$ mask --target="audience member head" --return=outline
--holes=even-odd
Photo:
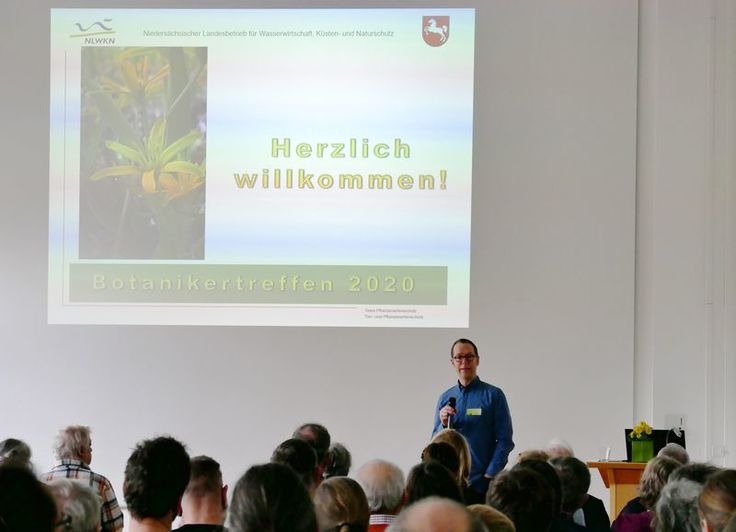
[[[158,437],[139,442],[128,459],[125,470],[124,497],[131,515],[136,520],[153,519],[168,524],[179,514],[181,499],[188,485],[190,474],[190,459],[183,445],[172,437]]]
[[[362,532],[367,531],[370,517],[370,512],[366,496],[358,482],[350,478],[342,476],[327,479],[320,484],[315,491],[314,502],[320,532]]]
[[[517,463],[523,462],[527,460],[537,460],[546,462],[550,459],[550,455],[546,451],[538,449],[531,449],[522,451],[518,454]]]
[[[657,457],[668,457],[674,459],[682,465],[689,464],[689,455],[685,449],[685,448],[678,444],[673,442],[667,444],[658,452]]]
[[[386,514],[393,515],[397,514],[403,504],[404,486],[404,475],[400,468],[394,464],[383,460],[373,460],[360,467],[355,474],[355,479],[361,486],[366,496],[370,512],[374,514]]]
[[[386,531],[391,532],[482,532],[486,530],[484,526],[468,509],[458,502],[438,497],[429,497],[413,504],[402,511],[394,522]]]
[[[317,455],[312,445],[303,439],[294,438],[283,441],[273,452],[270,461],[273,463],[278,463],[286,465],[290,467],[295,471],[306,487],[310,492],[314,489],[316,482]]]
[[[724,527],[722,532],[736,532],[736,511],[733,511],[729,519]]]
[[[469,446],[467,441],[463,435],[454,429],[443,429],[436,434],[432,439],[432,443],[448,443],[454,447],[459,457],[460,466],[458,475],[464,485],[469,485],[469,476],[471,468],[471,456]]]
[[[323,477],[328,478],[336,476],[347,476],[350,470],[352,463],[352,458],[348,449],[343,445],[339,443],[333,443],[328,450],[328,460]]]
[[[666,457],[653,457],[647,464],[642,474],[639,486],[639,497],[642,505],[648,509],[653,509],[660,492],[668,480],[671,473],[682,464],[673,459]]]
[[[554,438],[549,441],[545,449],[550,458],[564,457],[569,456],[574,456],[574,452],[572,446],[566,441],[562,439],[558,438]]]
[[[726,469],[713,474],[706,482],[699,497],[698,504],[702,520],[703,532],[721,532],[732,515],[736,510],[736,470]]]
[[[182,524],[195,524],[220,525],[224,522],[227,506],[227,486],[223,485],[223,480],[219,462],[210,457],[206,456],[197,456],[190,459],[190,477],[182,501]]]
[[[468,506],[468,510],[479,520],[484,524],[488,532],[515,532],[515,528],[513,522],[505,515],[501,512],[491,507],[484,504],[476,504]]]
[[[232,532],[315,532],[317,526],[313,503],[304,484],[289,466],[274,463],[252,466],[239,480],[234,488],[230,506],[228,530]]]
[[[711,475],[721,470],[721,468],[708,463],[703,463],[691,462],[678,468],[672,472],[668,480],[670,482],[676,480],[690,480],[702,485],[706,482]]]
[[[555,513],[560,513],[562,505],[562,487],[560,479],[554,467],[548,462],[534,459],[529,459],[518,463],[511,469],[529,469],[538,473],[552,490],[553,494],[553,506]]]
[[[30,462],[32,453],[30,447],[24,442],[18,439],[13,438],[9,438],[0,442],[0,464],[11,465],[18,465],[31,468],[31,464]]]
[[[38,481],[28,468],[14,464],[2,464],[0,468],[0,518],[0,531],[5,532],[54,532],[57,511],[54,501],[44,484]]]
[[[67,426],[59,431],[56,438],[54,449],[57,460],[80,460],[88,465],[91,463],[91,451],[92,453],[90,428],[87,426]]]
[[[428,497],[435,496],[450,499],[458,502],[463,503],[464,501],[461,491],[456,479],[448,469],[434,459],[421,463],[413,467],[408,476],[405,492],[405,501],[407,505]]]
[[[460,462],[459,457],[454,447],[448,443],[444,442],[435,442],[427,445],[422,452],[421,457],[422,461],[435,460],[447,468],[457,479],[458,484],[462,486],[463,479],[460,475]]]
[[[572,456],[554,458],[550,462],[555,469],[560,480],[562,492],[562,512],[567,515],[570,516],[585,503],[591,480],[590,472],[586,464]]]
[[[655,507],[654,529],[658,532],[701,532],[697,503],[699,495],[703,486],[690,480],[674,480],[670,479],[661,491]]]
[[[90,487],[78,482],[67,479],[59,479],[51,482],[48,487],[55,501],[58,510],[57,523],[57,530],[62,530],[68,532],[96,532],[100,529],[101,511],[102,502],[98,494],[93,491]]]
[[[517,532],[548,532],[553,519],[556,514],[553,490],[540,474],[528,468],[516,466],[510,470],[502,472],[491,482],[487,496],[487,503],[494,508],[502,512],[513,521]]]
[[[317,455],[318,464],[325,465],[331,442],[330,434],[326,428],[322,425],[314,423],[306,423],[297,428],[292,435],[293,438],[301,439],[308,442],[314,449]]]

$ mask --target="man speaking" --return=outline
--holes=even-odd
[[[459,339],[451,346],[451,363],[457,372],[459,382],[440,396],[437,404],[433,434],[445,428],[455,429],[467,439],[471,453],[472,461],[469,481],[472,488],[485,497],[490,479],[503,469],[507,462],[510,451],[514,448],[512,422],[506,397],[501,389],[480,380],[477,375],[479,360],[477,347],[470,339]]]

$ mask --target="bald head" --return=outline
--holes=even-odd
[[[388,532],[486,532],[485,526],[472,515],[463,505],[451,500],[434,497],[429,497],[411,505],[403,511],[392,525],[388,528]]]
[[[376,514],[397,514],[403,502],[404,478],[403,472],[395,464],[382,460],[372,460],[361,466],[355,474],[355,479],[362,487],[366,495],[371,513]]]

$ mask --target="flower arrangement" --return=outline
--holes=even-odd
[[[629,434],[629,439],[632,441],[650,440],[652,433],[652,427],[644,421],[640,421],[633,429]]]

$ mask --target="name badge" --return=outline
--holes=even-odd
[[[480,408],[468,408],[466,411],[466,415],[469,416],[481,416],[482,414],[482,409]]]

